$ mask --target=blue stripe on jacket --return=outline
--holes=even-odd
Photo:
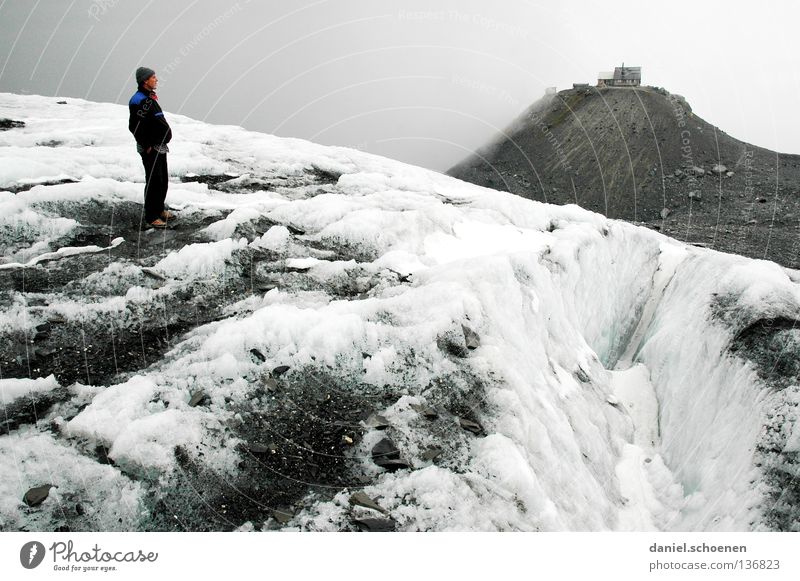
[[[131,98],[129,104],[134,106],[139,105],[143,101],[149,97],[148,95],[138,90]]]

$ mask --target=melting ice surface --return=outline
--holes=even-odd
[[[468,184],[437,173],[354,150],[271,136],[170,115],[175,134],[170,156],[170,206],[184,215],[217,216],[188,244],[142,263],[116,261],[86,279],[85,288],[123,289],[79,300],[54,294],[37,307],[20,291],[9,291],[0,318],[0,333],[30,332],[51,314],[88,323],[112,316],[123,326],[129,313],[183,287],[243,274],[233,266],[243,253],[266,253],[294,277],[232,303],[227,317],[192,328],[160,359],[104,385],[60,384],[53,375],[0,378],[1,403],[7,415],[22,399],[63,389],[68,394],[44,414],[0,435],[0,530],[48,530],[66,520],[73,529],[147,530],[152,498],[169,488],[183,468],[175,448],[228,483],[239,482],[244,440],[241,411],[257,400],[261,414],[274,413],[257,388],[266,368],[321,369],[336,382],[394,394],[375,411],[388,419],[389,429],[364,428],[343,453],[365,492],[383,507],[401,530],[760,530],[797,528],[799,428],[797,379],[764,374],[758,354],[730,348],[757,321],[798,321],[800,275],[777,265],[685,245],[654,232],[571,206],[551,206]],[[3,233],[0,275],[73,259],[82,251],[59,245],[79,224],[62,205],[140,203],[142,170],[125,125],[126,107],[75,100],[60,106],[51,98],[2,94],[0,116],[25,121],[26,127],[0,132],[0,191],[0,227]],[[324,482],[328,495],[314,491],[298,501],[287,529],[341,530],[355,517],[383,515],[347,503],[355,487]],[[327,186],[267,187],[231,193],[204,184],[178,182],[186,174],[282,180],[318,171],[339,177]],[[369,455],[373,445],[388,435],[411,467],[391,472],[378,468]],[[43,484],[56,485],[40,508],[22,504],[26,489]],[[272,226],[262,234],[241,235],[246,226],[266,218]],[[145,267],[164,282],[156,290],[138,282]],[[465,351],[465,328],[478,334],[479,347]],[[461,416],[481,424],[478,434],[459,427]],[[205,502],[202,490],[186,491],[186,504]],[[436,420],[421,417],[419,404],[437,408]],[[98,463],[93,450],[104,446],[112,463]],[[207,393],[205,405],[189,406],[192,393]],[[112,240],[89,253],[138,242]],[[12,194],[17,183],[41,184]],[[424,455],[433,446],[442,450],[436,459]],[[44,185],[67,176],[75,183]]]

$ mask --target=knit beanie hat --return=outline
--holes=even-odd
[[[149,68],[145,67],[138,67],[135,74],[137,85],[141,85],[148,79],[155,74],[155,71]]]

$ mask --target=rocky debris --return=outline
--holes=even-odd
[[[462,324],[460,330],[452,330],[437,338],[437,344],[442,351],[459,358],[465,358],[469,356],[470,351],[476,349],[480,344],[479,336],[473,331]]]
[[[351,506],[360,506],[374,510],[375,510],[383,514],[388,514],[388,511],[381,507],[377,502],[362,491],[360,491],[353,494],[349,497],[348,501]]]
[[[305,230],[302,229],[295,226],[291,224],[286,224],[286,228],[288,229],[290,233],[296,236],[300,236],[305,234]]]
[[[295,513],[308,507],[308,499],[331,500],[342,489],[359,490],[373,482],[374,476],[364,474],[360,459],[350,453],[367,429],[361,424],[366,410],[380,410],[401,395],[392,389],[359,382],[356,376],[343,377],[324,366],[293,366],[291,371],[277,379],[280,388],[268,396],[264,384],[267,378],[275,380],[267,373],[251,382],[251,396],[228,401],[228,410],[234,416],[222,428],[226,436],[240,442],[235,475],[222,481],[219,471],[209,466],[203,457],[176,450],[175,458],[180,467],[167,485],[158,487],[146,503],[147,519],[142,526],[143,530],[164,531],[211,531],[230,530],[244,522],[265,523],[268,528],[281,529],[285,524],[272,517],[272,510],[277,507],[289,507]],[[387,470],[400,469],[402,460],[388,462]],[[217,508],[224,504],[225,514]]]
[[[52,325],[48,322],[45,322],[35,327],[36,332],[33,338],[34,341],[39,341],[49,337],[52,329]]]
[[[396,459],[400,457],[400,452],[389,438],[383,438],[372,448],[371,455],[376,464],[379,459],[387,458]]]
[[[196,392],[192,394],[188,404],[191,407],[195,407],[199,405],[206,400],[208,396],[205,392],[201,390]]]
[[[157,272],[152,269],[147,267],[144,267],[140,269],[142,273],[147,276],[158,281],[167,281],[166,277]]]
[[[364,422],[365,427],[369,429],[382,430],[388,428],[390,425],[389,421],[385,417],[381,415],[376,413],[372,413]]]
[[[328,169],[317,167],[313,167],[312,172],[310,172],[322,182],[327,183],[337,183],[339,178],[344,174],[340,172]]]
[[[278,387],[277,381],[273,378],[269,377],[264,380],[264,387],[268,390],[266,391],[272,392],[276,391]]]
[[[393,519],[366,518],[362,519],[355,519],[351,522],[358,527],[361,532],[395,532],[397,523]]]
[[[105,465],[115,465],[114,461],[109,455],[109,448],[102,444],[99,444],[95,447],[94,452],[95,457],[99,463]]]
[[[21,121],[14,120],[6,118],[0,118],[0,131],[9,130],[9,129],[25,127],[25,123]]]
[[[464,335],[466,348],[471,351],[477,349],[480,345],[480,339],[477,333],[471,329],[463,325],[462,326],[462,330]]]
[[[301,273],[308,273],[311,269],[311,265],[303,264],[305,265],[286,265],[284,269],[288,272]]]
[[[759,203],[765,203],[767,202],[767,198],[763,197],[758,197],[756,201]]]
[[[68,388],[61,386],[50,391],[42,392],[31,392],[23,397],[19,397],[7,403],[0,402],[0,436],[27,424],[36,424],[40,419],[45,417],[50,409],[56,404],[68,401],[73,396]]]
[[[34,507],[42,504],[49,495],[49,490],[54,486],[48,484],[46,485],[38,486],[30,489],[26,492],[23,498],[23,502],[30,507]]]
[[[400,453],[392,441],[387,438],[382,438],[372,449],[371,454],[373,462],[380,467],[392,471],[403,469],[410,468],[410,464],[405,460],[400,457]]]
[[[290,367],[286,365],[281,365],[274,368],[273,367],[272,373],[271,371],[273,377],[279,377],[283,375],[289,371]]]
[[[673,212],[668,208],[663,208],[660,213],[660,217],[663,219],[665,219]]]
[[[800,374],[800,360],[796,355],[800,350],[800,320],[784,317],[758,319],[739,331],[731,342],[728,350],[753,363],[761,377],[765,380],[777,383],[791,377],[790,381],[794,381]]]
[[[435,446],[427,449],[421,454],[420,458],[424,461],[433,461],[443,453],[443,450],[440,448]]]
[[[283,507],[273,509],[272,516],[278,523],[283,524],[287,523],[294,517],[294,513],[289,508]]]
[[[483,427],[478,423],[474,421],[464,418],[459,418],[459,425],[465,430],[475,434],[479,435],[483,433]]]
[[[711,171],[716,174],[719,175],[723,174],[728,172],[728,168],[725,165],[721,164],[716,164],[712,167]]]
[[[276,453],[275,445],[267,445],[256,442],[250,442],[245,445],[245,449],[249,452],[256,455],[264,455],[272,453]]]
[[[693,190],[688,193],[688,195],[689,199],[694,200],[700,200],[702,199],[702,195],[700,191],[698,190]]]
[[[411,469],[412,467],[410,463],[402,458],[396,459],[385,459],[375,462],[378,466],[387,470],[388,471],[393,472],[398,470]]]
[[[411,408],[414,410],[426,419],[431,420],[436,420],[439,416],[438,412],[433,408],[427,405],[423,404],[411,404]]]
[[[250,350],[250,354],[253,356],[254,360],[258,360],[257,361],[262,363],[266,362],[266,357],[257,349],[254,348]]]
[[[575,377],[581,382],[586,384],[591,383],[591,379],[589,375],[582,367],[578,366],[574,373]]]
[[[700,177],[704,176],[706,172],[702,167],[696,166],[692,166],[690,171],[696,176]]]
[[[181,177],[181,182],[186,183],[203,183],[211,186],[215,186],[222,183],[227,182],[238,177],[238,175],[226,173],[220,174],[204,174],[200,175],[191,173],[188,173]]]

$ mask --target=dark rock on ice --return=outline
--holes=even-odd
[[[438,457],[443,453],[443,449],[436,447],[431,447],[426,450],[420,456],[423,461],[432,461]]]
[[[373,460],[379,464],[379,460],[396,459],[400,459],[400,453],[392,441],[387,438],[382,438],[372,449],[371,453]]]
[[[272,511],[272,515],[275,520],[281,524],[285,524],[289,522],[294,516],[293,512],[289,508],[281,507],[282,508],[277,508]]]
[[[13,120],[6,118],[2,118],[0,121],[0,131],[8,130],[15,128],[21,128],[25,126],[25,122]]]
[[[362,490],[351,495],[348,501],[351,506],[357,505],[378,511],[387,515],[387,511],[365,493]]]
[[[392,519],[364,518],[366,519],[354,519],[352,522],[358,527],[361,532],[392,532],[396,530],[396,522]]]
[[[34,507],[40,505],[49,495],[49,491],[53,486],[48,484],[29,489],[25,494],[23,498],[23,502],[30,507]]]
[[[479,423],[463,418],[459,418],[459,423],[462,428],[466,430],[475,434],[479,434],[483,433],[483,428]]]
[[[431,420],[436,420],[439,416],[438,412],[433,408],[427,405],[423,404],[412,404],[410,407],[426,419]]]
[[[206,400],[207,400],[208,396],[204,391],[199,391],[194,393],[191,397],[189,401],[189,407],[195,407],[199,405]]]
[[[473,350],[477,349],[480,345],[480,339],[477,333],[471,329],[467,327],[462,325],[462,329],[464,336],[466,346],[468,350]]]
[[[286,365],[282,365],[275,367],[272,371],[273,378],[274,377],[279,377],[289,371],[290,367]]]
[[[374,413],[367,418],[364,423],[366,427],[372,429],[381,430],[386,428],[390,426],[389,422],[384,416]]]

